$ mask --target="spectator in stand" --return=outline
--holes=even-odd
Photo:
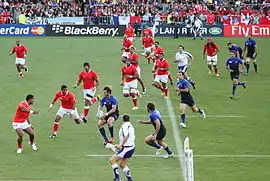
[[[214,16],[213,12],[210,12],[207,16],[207,23],[210,25],[214,25],[215,21],[215,14]]]
[[[26,17],[24,12],[21,12],[21,13],[19,17],[19,24],[25,25],[26,23]]]

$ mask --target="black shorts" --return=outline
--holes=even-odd
[[[118,119],[119,115],[120,114],[111,114],[113,115],[109,115],[105,117],[105,119],[107,122],[109,118],[112,117],[116,120],[115,121]]]
[[[235,79],[239,79],[240,75],[240,73],[238,72],[231,72],[230,74],[231,80]]]
[[[195,105],[195,102],[192,96],[191,95],[189,96],[182,96],[181,99],[181,103],[184,104],[185,104],[191,107]]]
[[[163,125],[163,127],[161,127],[157,135],[156,139],[159,140],[164,139],[164,138],[166,135],[166,129]]]
[[[256,57],[256,54],[254,58],[254,53],[256,52],[247,52],[246,58],[247,57],[253,59],[257,58]]]

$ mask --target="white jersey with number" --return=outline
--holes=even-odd
[[[120,142],[118,143],[122,144],[124,137],[129,136],[127,141],[126,142],[123,146],[135,146],[135,131],[131,123],[130,122],[127,122],[123,123],[119,131],[119,140]]]
[[[175,56],[175,60],[178,62],[178,66],[184,66],[189,64],[189,60],[190,60],[194,57],[188,52],[185,51],[181,52],[177,52]]]

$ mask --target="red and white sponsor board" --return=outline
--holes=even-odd
[[[259,36],[270,37],[270,25],[224,25],[224,36],[232,36],[239,37],[246,36],[250,34],[253,36]]]

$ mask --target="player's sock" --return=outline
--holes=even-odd
[[[254,62],[253,64],[255,73],[257,73],[257,64]]]
[[[185,114],[181,114],[181,119],[182,123],[186,124],[184,123],[186,123],[185,117]]]
[[[249,69],[250,67],[249,63],[245,63],[247,75],[249,73]]]
[[[123,167],[123,171],[128,181],[132,181],[130,170],[127,166],[124,168]]]
[[[22,77],[23,77],[23,73],[21,72],[19,72],[19,76]]]
[[[30,138],[29,139],[30,145],[33,145],[34,143],[34,135],[32,135],[28,137]]]
[[[112,138],[114,138],[114,129],[112,125],[110,128],[109,126],[109,131]]]
[[[17,144],[19,149],[22,149],[22,143],[19,143]]]
[[[95,98],[91,98],[91,103],[94,104],[98,99],[98,97],[93,97]]]
[[[153,141],[152,141],[147,144],[158,149],[160,149],[162,147],[160,146],[155,142]]]
[[[172,153],[171,149],[167,146],[167,147],[163,149],[170,155],[172,154]]]
[[[86,118],[87,117],[89,112],[90,106],[85,106],[84,109],[84,118]]]
[[[168,96],[168,88],[167,87],[163,89],[166,97]]]
[[[155,79],[156,75],[156,73],[154,73],[152,74],[154,79]]]
[[[168,76],[168,77],[171,83],[173,80],[173,79],[170,73]]]
[[[106,141],[107,143],[108,139],[109,138],[107,138],[105,129],[103,127],[99,129],[101,135],[103,136],[105,142]]]
[[[214,67],[215,74],[218,74],[218,68],[216,67]]]
[[[59,122],[54,122],[53,129],[53,135],[56,135],[58,131],[59,126]]]
[[[115,177],[115,179],[120,179],[119,170],[119,168],[117,164],[113,164],[112,167]]]
[[[235,94],[236,89],[236,85],[233,85],[232,92],[232,96],[236,95]]]
[[[202,110],[198,108],[198,113],[203,114],[203,111]]]
[[[133,105],[134,107],[138,107],[138,103],[137,96],[133,97],[132,96]]]
[[[156,86],[156,85],[154,86],[161,90],[163,91],[163,87],[159,84]]]
[[[146,57],[147,59],[147,63],[150,64],[151,62],[151,57],[150,56]]]

